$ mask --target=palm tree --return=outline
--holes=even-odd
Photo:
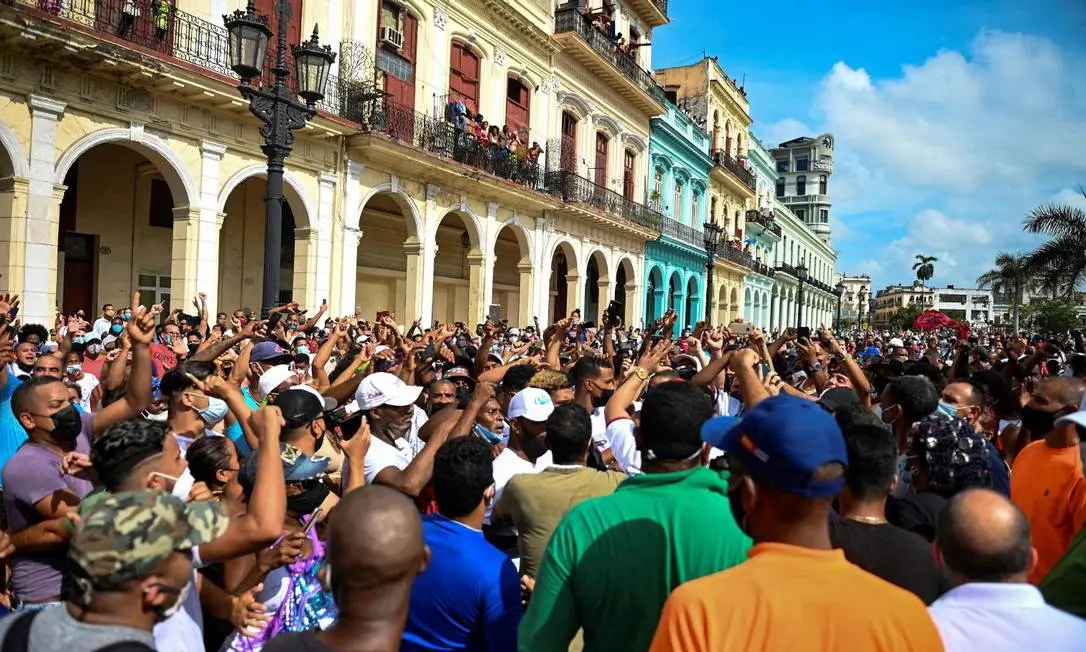
[[[1064,204],[1047,204],[1034,209],[1024,222],[1024,229],[1029,233],[1049,235],[1050,239],[1028,255],[1026,265],[1041,285],[1052,288],[1060,295],[1071,298],[1075,291],[1086,279],[1086,248],[1082,247],[1086,239],[1086,210]],[[1080,189],[1086,198],[1086,190]]]
[[[932,256],[918,255],[912,269],[916,272],[917,279],[921,282],[922,286],[934,276],[934,264],[938,259]]]
[[[1027,289],[1031,289],[1036,285],[1033,274],[1028,265],[1027,255],[1017,255],[1006,252],[999,252],[995,259],[995,267],[979,276],[977,280],[978,287],[982,289],[989,288],[996,292],[1009,295],[1014,321],[1014,329],[1016,334],[1019,330],[1019,322],[1020,310],[1024,297],[1024,293]]]

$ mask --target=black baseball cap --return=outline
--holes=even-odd
[[[322,416],[325,412],[336,408],[338,404],[334,399],[321,396],[315,389],[304,385],[290,388],[279,392],[275,404],[282,412],[286,429],[293,429],[309,423]]]

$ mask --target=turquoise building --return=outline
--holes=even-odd
[[[691,327],[704,318],[705,309],[707,256],[701,226],[708,220],[709,172],[713,164],[709,154],[710,139],[708,135],[673,103],[667,102],[667,114],[651,119],[649,179],[646,185],[649,196],[649,205],[663,215],[662,234],[657,240],[645,243],[646,294],[645,319],[647,323],[659,317],[670,307],[678,313],[677,327]]]

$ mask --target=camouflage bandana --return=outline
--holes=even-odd
[[[173,553],[187,551],[195,546],[207,543],[223,535],[230,522],[217,503],[203,501],[187,503],[168,493],[148,489],[113,494],[103,493],[87,497],[79,507],[80,522],[76,525],[69,546],[69,559],[81,581],[81,589],[114,589],[129,581],[145,577]]]

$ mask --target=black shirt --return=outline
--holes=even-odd
[[[889,523],[875,524],[846,519],[833,514],[830,520],[830,536],[832,545],[843,550],[847,559],[864,570],[914,594],[929,605],[943,593],[946,588],[941,574],[935,566],[931,545],[921,537]]]
[[[948,500],[937,494],[927,492],[901,497],[889,496],[886,506],[886,518],[892,524],[919,535],[930,542],[934,540],[938,517],[947,504]]]

